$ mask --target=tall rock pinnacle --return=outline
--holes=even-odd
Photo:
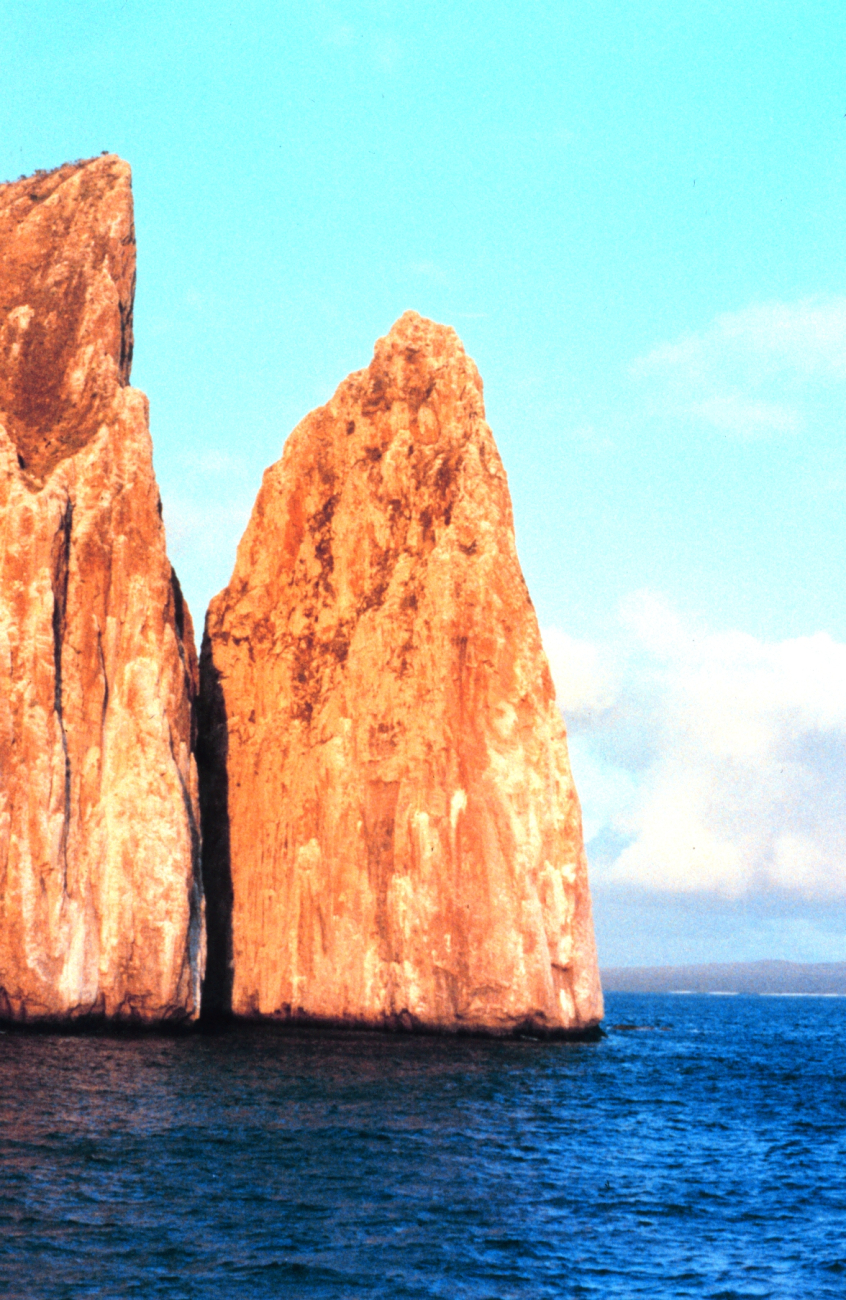
[[[210,607],[201,661],[201,726],[206,880],[209,897],[209,1002],[236,1015],[506,1033],[525,1026],[549,1032],[587,1029],[603,1016],[579,808],[569,766],[566,740],[534,614],[517,558],[506,476],[484,416],[481,380],[454,332],[408,312],[379,343],[370,367],[345,379],[329,403],[311,414],[292,432],[280,461],[267,471],[228,586]]]
[[[29,1021],[93,1016],[146,1021],[196,1016],[204,959],[196,771],[192,750],[192,709],[197,672],[190,617],[167,557],[152,459],[146,398],[128,385],[131,359],[135,248],[129,166],[108,155],[0,186],[0,1017]]]

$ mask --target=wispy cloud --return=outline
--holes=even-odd
[[[430,280],[441,285],[449,285],[452,279],[446,269],[433,261],[425,260],[409,264],[408,270],[412,275]]]
[[[846,647],[823,634],[770,644],[740,632],[705,633],[684,623],[660,598],[646,594],[632,599],[623,613],[619,639],[602,647],[570,641],[559,632],[544,634],[563,712],[571,723],[577,781],[581,762],[587,779],[581,790],[589,835],[613,848],[597,866],[599,878],[609,884],[684,894],[702,892],[735,899],[778,893],[814,900],[846,896]]]
[[[761,400],[751,400],[734,393],[723,396],[715,396],[701,402],[694,402],[691,407],[692,412],[717,429],[745,438],[755,437],[772,433],[799,433],[805,426],[805,419],[799,411],[785,404]]]
[[[224,555],[234,557],[238,543],[249,519],[251,504],[245,499],[225,504],[201,503],[188,498],[176,499],[170,497],[163,500],[163,514],[170,558],[179,563],[206,563],[210,556]]]
[[[807,404],[818,402],[820,393],[846,384],[846,297],[824,299],[810,298],[793,303],[775,302],[751,305],[737,312],[720,314],[706,330],[658,346],[631,364],[632,375],[647,386],[659,408],[693,416],[723,433],[744,438],[798,434],[807,426]]]
[[[576,639],[553,627],[544,633],[543,640],[560,705],[569,717],[574,714],[587,717],[603,712],[612,706],[619,688],[611,656],[606,649],[593,643]]]
[[[846,298],[838,297],[827,299],[806,298],[794,304],[779,302],[751,305],[737,312],[718,315],[706,331],[689,334],[677,341],[660,345],[633,363],[634,373],[645,374],[674,371],[692,380],[707,380],[720,377],[727,366],[742,368],[748,377],[757,380],[767,373],[787,371],[804,378],[828,376],[846,380]]]

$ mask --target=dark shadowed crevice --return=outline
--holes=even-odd
[[[128,299],[119,301],[120,331],[120,348],[118,366],[120,386],[125,386],[129,385],[133,356],[134,345],[133,322],[134,298],[136,283],[136,274],[133,270]],[[132,234],[132,242],[134,245],[134,228]]]
[[[51,557],[53,606],[52,623],[54,662],[54,709],[59,727],[64,759],[64,792],[63,821],[60,846],[64,889],[67,885],[67,848],[71,799],[71,768],[63,712],[62,652],[66,620],[71,534],[73,510],[72,502],[68,499],[57,531],[53,540]]]
[[[219,672],[213,661],[211,645],[206,632],[203,641],[200,662],[200,691],[198,703],[198,731],[197,748],[202,836],[202,875],[206,906],[207,961],[202,993],[201,1020],[208,1023],[229,1019],[232,1008],[233,956],[232,923],[233,894],[231,868],[227,762],[228,752],[228,730],[225,703]]]
[[[102,636],[102,632],[99,626],[97,628],[97,642],[98,658],[103,679],[103,698],[101,710],[101,730],[105,725],[105,723],[109,700],[109,685],[104,654]]]
[[[186,941],[188,966],[192,973],[197,970],[202,941],[203,921],[201,878],[202,861],[201,844],[201,831],[196,819],[192,797],[182,772],[174,743],[173,734],[169,726],[168,730],[171,758],[180,786],[185,814],[190,833],[191,845],[192,878],[189,899],[189,921]],[[180,1011],[176,1008],[175,1015],[179,1015]]]

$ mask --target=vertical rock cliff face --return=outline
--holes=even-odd
[[[129,167],[110,155],[0,187],[0,1016],[20,1020],[59,1019],[90,1015],[150,1021],[196,1015],[204,958],[196,773],[192,750],[192,709],[197,673],[190,618],[167,557],[151,452],[146,398],[128,386],[131,358],[135,249]]]
[[[484,416],[481,381],[455,333],[408,312],[377,346],[372,365],[343,382],[330,402],[303,420],[264,479],[229,587],[211,603],[201,662],[201,724],[207,888],[214,901],[209,920],[209,1001],[238,1015],[505,1032],[527,1025],[541,1031],[576,1031],[595,1024],[602,1015],[579,806],[570,771],[565,736],[533,610],[517,559],[506,476]]]

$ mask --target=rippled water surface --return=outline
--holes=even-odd
[[[128,1038],[3,1035],[0,1039],[0,1295],[12,1297],[591,1297],[838,1297],[846,1294],[846,1000],[651,996],[608,995],[607,1037],[596,1043],[503,1042],[360,1034],[234,1031],[211,1036]]]

